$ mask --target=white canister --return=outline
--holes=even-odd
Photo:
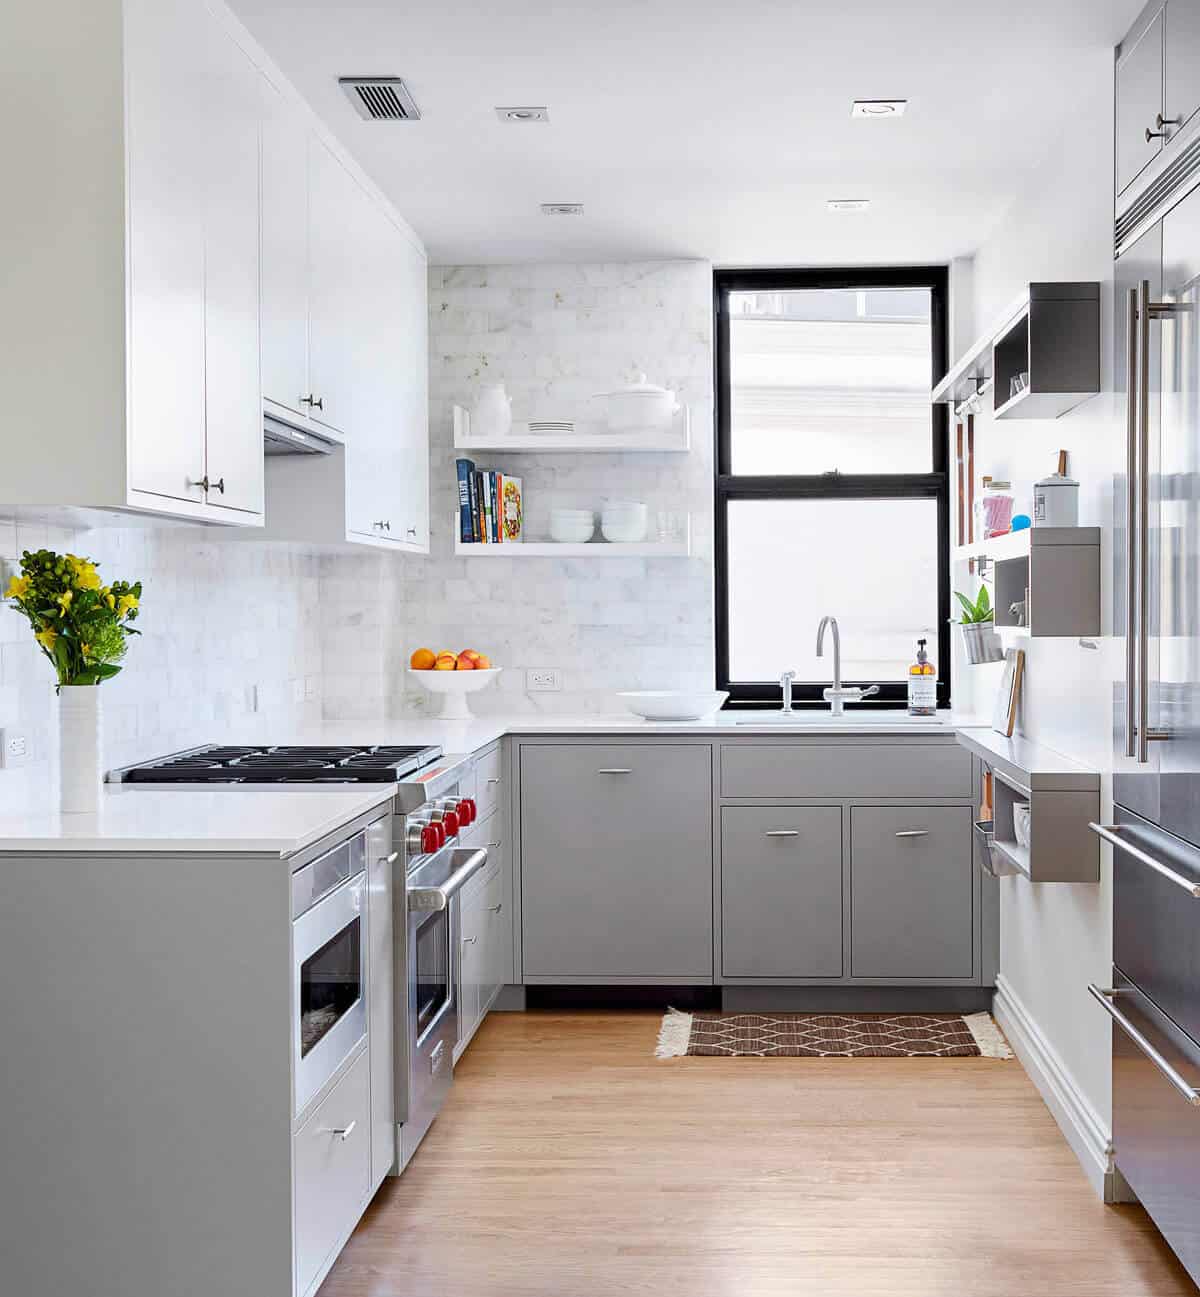
[[[100,722],[100,687],[96,685],[62,685],[58,693],[59,729],[60,809],[63,814],[89,814],[98,812],[102,784]]]
[[[1079,509],[1079,483],[1066,475],[1066,452],[1060,450],[1058,472],[1035,483],[1033,502],[1033,526],[1074,527],[1078,525]]]
[[[506,393],[502,382],[483,384],[473,407],[471,418],[471,436],[473,440],[485,440],[509,435],[512,426],[511,399]]]

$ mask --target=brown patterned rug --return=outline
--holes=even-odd
[[[942,1014],[760,1014],[685,1013],[670,1009],[663,1020],[655,1053],[660,1058],[691,1056],[716,1057],[972,1057],[1013,1058],[1012,1053],[991,1016],[987,1012],[968,1015]]]

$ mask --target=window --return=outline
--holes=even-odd
[[[844,683],[880,686],[878,698],[863,706],[894,705],[905,700],[907,667],[924,637],[939,667],[939,703],[949,702],[948,476],[945,406],[931,406],[929,392],[946,367],[946,272],[942,267],[823,271],[717,271],[715,278],[718,422],[716,495],[717,683],[742,705],[779,705],[781,672],[796,670],[795,699],[819,707],[833,675],[832,648],[818,660],[814,643],[820,617],[831,613],[840,623]]]

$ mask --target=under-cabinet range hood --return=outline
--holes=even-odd
[[[269,415],[264,415],[264,447],[266,455],[305,454],[325,455],[332,452],[339,442],[313,429],[299,429]]]

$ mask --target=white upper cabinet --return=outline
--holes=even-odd
[[[200,521],[258,525],[263,511],[261,404],[258,352],[260,114],[256,70],[236,38],[231,18],[200,0],[80,0],[66,7],[22,6],[5,38],[17,100],[40,103],[38,112],[6,124],[3,145],[10,184],[0,208],[0,241],[27,254],[5,274],[5,322],[0,327],[0,374],[17,449],[0,475],[0,503],[145,511]]]
[[[1170,0],[1165,11],[1164,46],[1164,77],[1162,115],[1166,122],[1184,125],[1200,107],[1200,5],[1194,0]]]
[[[272,455],[267,472],[267,534],[273,538],[305,540],[321,544],[362,544],[427,553],[429,501],[427,409],[427,265],[421,244],[359,180],[298,111],[265,85],[266,117],[263,146],[263,391],[266,413],[295,426],[318,431],[342,445],[329,456]]]
[[[262,336],[261,349],[263,394],[266,410],[286,420],[305,419],[308,406],[308,225],[308,161],[309,135],[305,122],[265,77],[261,83],[264,113],[262,159],[262,271],[261,280]]]

